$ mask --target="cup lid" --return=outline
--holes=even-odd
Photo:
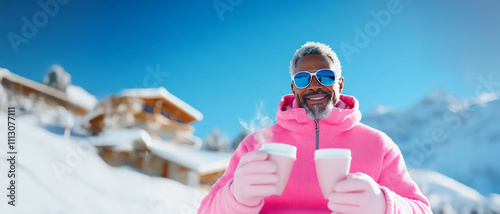
[[[279,155],[291,158],[296,160],[296,154],[297,148],[294,146],[286,144],[280,143],[266,143],[262,145],[261,149],[258,150],[263,151],[264,151],[270,154],[277,155]]]
[[[336,158],[346,158],[351,159],[351,150],[349,149],[331,148],[327,149],[320,149],[315,151],[315,160],[317,159]]]

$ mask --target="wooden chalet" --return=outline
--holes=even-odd
[[[112,96],[102,101],[85,117],[88,122],[89,128],[96,136],[97,141],[94,143],[104,160],[111,166],[129,165],[147,174],[173,179],[190,186],[209,188],[225,171],[231,155],[210,151],[200,150],[201,139],[193,135],[194,129],[191,123],[202,120],[203,115],[195,109],[169,92],[164,87],[148,89],[128,89],[123,91],[118,95]],[[106,117],[133,117],[133,119],[119,124],[112,129],[106,126]]]

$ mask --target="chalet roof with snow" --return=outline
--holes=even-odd
[[[97,146],[107,146],[114,147],[115,150],[120,151],[131,151],[137,147],[142,147],[147,148],[152,141],[152,137],[145,130],[141,129],[118,129],[114,130],[108,130],[101,133],[97,136],[92,137],[89,141],[92,145]],[[143,145],[137,145],[141,143]]]
[[[97,100],[90,94],[80,87],[71,85],[67,87],[67,91],[65,92],[59,90],[41,83],[39,83],[11,72],[7,69],[3,68],[0,68],[0,82],[6,81],[16,85],[20,85],[33,91],[41,93],[50,98],[66,103],[70,105],[72,109],[80,109],[77,111],[88,112],[96,104]]]
[[[149,144],[149,148],[150,152],[164,159],[180,165],[197,172],[201,174],[206,174],[225,170],[227,167],[232,156],[232,154],[198,149],[196,149],[191,146],[176,144],[163,143],[154,141]]]
[[[189,115],[196,121],[201,121],[203,118],[203,114],[194,108],[177,97],[169,92],[163,87],[155,88],[133,89],[127,89],[122,91],[121,94],[123,96],[143,98],[158,98],[163,99],[168,102],[176,106],[180,109],[184,111]]]

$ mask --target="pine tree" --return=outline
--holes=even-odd
[[[57,64],[54,64],[48,71],[43,81],[44,84],[59,90],[65,92],[67,87],[71,84],[71,75],[65,71],[65,69],[61,66]]]
[[[214,128],[211,134],[207,135],[204,140],[203,147],[204,149],[208,150],[224,152],[229,152],[231,151],[230,140],[226,135],[221,133],[217,127],[214,127]]]

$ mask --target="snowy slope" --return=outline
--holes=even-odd
[[[497,158],[500,149],[500,102],[498,93],[486,94],[466,100],[459,100],[439,90],[435,90],[426,97],[408,109],[398,111],[385,107],[379,107],[363,116],[362,122],[388,134],[401,149],[407,164],[410,168],[414,167],[428,169],[439,172],[477,190],[484,195],[492,193],[500,193],[500,162]]]
[[[108,166],[98,155],[95,149],[86,138],[70,137],[66,139],[59,133],[50,132],[36,125],[38,119],[32,115],[26,115],[17,118],[17,149],[19,153],[17,157],[17,194],[16,207],[8,206],[5,194],[0,204],[0,213],[52,213],[144,213],[195,213],[203,197],[204,193],[168,179],[151,177],[147,176],[128,168],[116,168]],[[6,145],[2,145],[0,151],[0,171],[7,174]],[[0,112],[0,130],[7,130],[7,117],[4,112]],[[5,187],[8,181],[4,174],[0,179],[0,186]],[[1,131],[0,138],[6,139],[6,131]]]

